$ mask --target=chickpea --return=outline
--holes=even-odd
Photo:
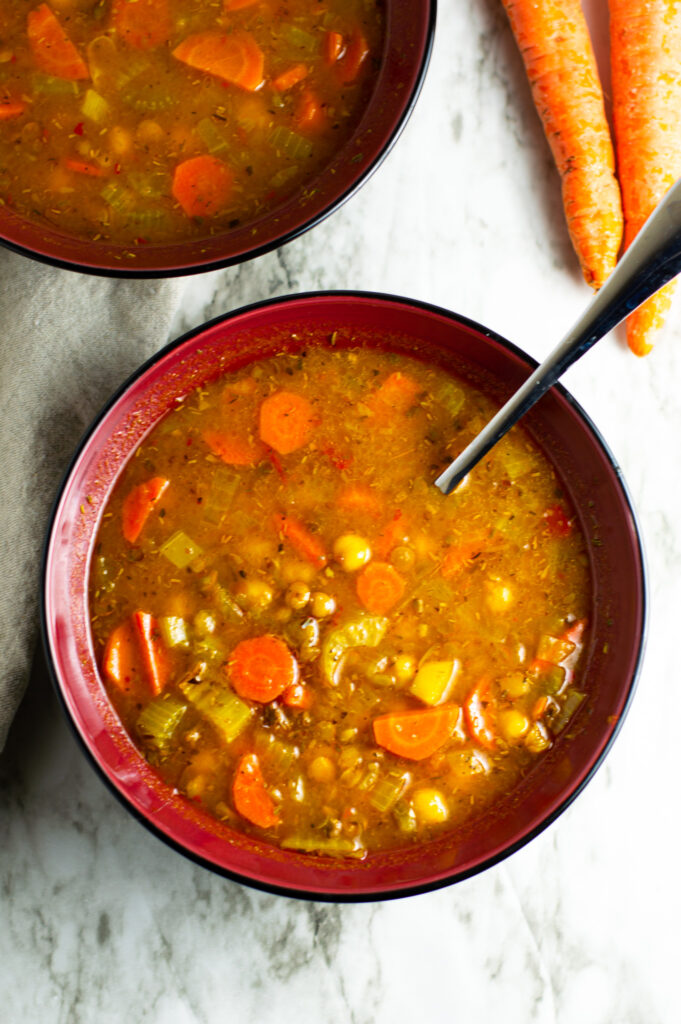
[[[135,135],[137,141],[144,146],[158,146],[164,138],[165,134],[163,128],[156,122],[150,119],[144,119],[137,127]]]
[[[428,787],[417,790],[414,794],[411,801],[412,807],[417,819],[420,824],[435,824],[445,822],[449,815],[448,807],[443,796],[437,789]]]
[[[270,585],[263,580],[259,579],[250,579],[242,582],[237,588],[236,595],[239,602],[247,607],[255,609],[264,609],[273,601],[273,591]]]
[[[551,746],[551,740],[541,723],[537,722],[532,725],[525,737],[524,743],[527,749],[532,753],[539,754]]]
[[[501,681],[501,685],[504,691],[511,699],[515,699],[526,694],[530,690],[530,685],[529,681],[523,672],[513,672],[506,677]]]
[[[323,618],[334,614],[336,607],[336,601],[332,596],[324,592],[312,592],[311,599],[311,609],[312,615],[316,618]]]
[[[300,582],[310,583],[316,574],[313,566],[306,562],[297,560],[287,559],[281,561],[280,570],[280,574],[283,581],[288,584]]]
[[[288,607],[294,610],[301,610],[310,602],[311,593],[308,584],[300,579],[291,583],[287,589],[285,597],[285,601]]]
[[[390,557],[390,561],[396,568],[402,571],[408,571],[412,569],[415,563],[416,557],[413,549],[406,545],[399,545],[392,550]]]
[[[395,658],[394,665],[394,670],[397,680],[401,683],[407,683],[414,677],[416,670],[416,663],[414,658],[410,654],[402,653]]]
[[[516,709],[512,708],[502,711],[498,716],[498,725],[503,737],[510,743],[520,740],[528,731],[530,724],[529,720],[526,715]]]
[[[495,581],[488,584],[488,591],[486,601],[488,608],[494,613],[502,613],[508,610],[513,601],[513,593],[510,587],[509,587],[501,581]]]
[[[309,765],[307,771],[308,775],[313,781],[323,783],[333,782],[337,773],[333,762],[330,758],[323,755],[319,755]]]
[[[133,146],[133,140],[130,131],[120,126],[115,126],[110,129],[108,138],[110,150],[115,156],[122,157],[130,153]]]
[[[337,538],[334,544],[333,551],[336,558],[344,570],[348,572],[354,572],[363,567],[371,558],[371,549],[365,538],[355,534],[344,534]]]

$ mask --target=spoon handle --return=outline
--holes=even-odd
[[[450,493],[460,481],[557,380],[568,368],[631,312],[681,271],[681,180],[680,178],[653,212],[604,285],[596,294],[582,315],[563,339],[474,439],[434,481],[444,495]]]

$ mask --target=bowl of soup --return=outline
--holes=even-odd
[[[531,358],[492,332],[454,313],[413,301],[363,293],[322,293],[271,301],[216,319],[167,347],[124,384],[84,437],[58,496],[46,546],[43,595],[44,639],[57,692],[76,734],[98,771],[127,808],[164,841],[210,869],[259,888],[317,899],[368,900],[424,891],[464,878],[502,859],[541,831],[573,800],[604,758],[632,697],[642,651],[645,620],[645,573],[636,521],[617,465],[590,420],[563,388],[555,387],[447,498],[432,482],[535,366]]]
[[[155,276],[190,273],[236,263],[288,241],[320,221],[353,193],[392,147],[416,100],[430,56],[436,2],[333,0],[315,5],[303,0],[216,0],[198,5],[187,0],[63,0],[26,5],[22,0],[5,0],[0,11],[0,241],[20,252],[76,270],[122,276]]]

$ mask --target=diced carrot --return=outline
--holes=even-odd
[[[154,477],[137,485],[125,497],[122,508],[122,530],[125,540],[132,544],[136,542],[152,510],[169,485],[169,480],[162,477]]]
[[[531,717],[535,720],[540,719],[546,711],[548,704],[548,697],[545,695],[541,695],[535,702],[531,711]]]
[[[356,511],[367,515],[373,518],[380,516],[383,510],[384,504],[379,495],[368,485],[361,483],[351,483],[341,489],[338,495],[337,500],[339,507],[347,511]]]
[[[322,50],[325,63],[332,65],[338,61],[344,53],[345,47],[344,37],[340,33],[333,31],[329,31],[325,34]]]
[[[405,586],[403,578],[390,564],[381,562],[371,562],[358,574],[356,588],[358,597],[363,606],[372,614],[379,615],[384,615],[388,612],[397,604],[404,594]]]
[[[385,714],[373,720],[373,729],[375,740],[381,747],[398,756],[412,760],[422,760],[430,756],[446,743],[451,736],[457,724],[460,710],[457,705],[445,705],[421,710]]]
[[[276,514],[275,519],[275,526],[301,557],[312,564],[316,569],[322,569],[327,563],[327,555],[323,544],[319,537],[313,534],[297,519],[288,515]]]
[[[156,695],[160,694],[168,681],[169,675],[169,666],[157,622],[150,614],[142,611],[136,611],[133,615],[132,620],[139,642],[142,659],[150,689]]]
[[[385,417],[389,413],[406,414],[417,402],[418,396],[423,390],[421,385],[410,376],[399,371],[395,371],[388,376],[376,391],[367,399],[366,404],[374,414]]]
[[[27,22],[27,32],[29,44],[35,63],[40,70],[55,77],[70,80],[86,79],[90,77],[88,67],[47,4],[43,3],[36,9],[28,13]]]
[[[10,101],[9,100],[0,102],[0,121],[7,120],[20,116],[26,111],[27,104],[21,101]]]
[[[299,710],[305,710],[312,706],[312,695],[309,689],[302,682],[297,682],[287,687],[282,696],[282,702],[288,707]]]
[[[257,755],[253,753],[242,756],[237,765],[232,790],[234,805],[238,813],[247,820],[261,828],[270,828],[279,823],[272,798],[267,791]]]
[[[309,72],[307,67],[303,64],[297,64],[278,75],[272,82],[272,87],[277,91],[281,92],[289,90],[306,78]]]
[[[173,56],[187,65],[215,76],[249,91],[256,91],[263,84],[264,70],[264,54],[250,33],[243,31],[236,31],[228,34],[209,31],[189,36],[173,51]]]
[[[112,23],[116,31],[124,43],[132,48],[143,50],[155,48],[168,41],[172,32],[172,25],[168,0],[113,0],[112,13]]]
[[[223,0],[223,8],[225,13],[243,9],[261,2],[261,0]]]
[[[496,737],[491,718],[490,709],[495,703],[490,691],[489,679],[481,678],[468,695],[464,703],[464,716],[470,736],[477,744],[489,750],[495,749],[497,744]]]
[[[344,85],[350,84],[356,80],[364,63],[370,52],[368,43],[361,31],[355,30],[350,37],[344,54],[337,64],[337,73],[340,83]]]
[[[212,453],[229,465],[238,466],[254,466],[266,455],[266,448],[257,440],[252,441],[240,435],[230,434],[212,429],[208,429],[203,432],[202,436]]]
[[[102,664],[102,670],[107,680],[125,692],[131,691],[141,679],[142,671],[139,648],[135,630],[131,620],[127,620],[115,628],[109,636],[105,647]]]
[[[546,509],[542,517],[546,523],[549,534],[555,538],[565,538],[572,532],[572,522],[561,505],[557,504]]]
[[[303,131],[310,131],[315,132],[321,130],[326,123],[326,117],[320,101],[318,97],[313,91],[306,89],[301,95],[296,106],[294,120],[296,127]]]
[[[372,545],[373,550],[375,555],[382,559],[387,558],[391,550],[406,539],[407,535],[407,521],[401,510],[397,510],[393,517],[380,533]]]
[[[316,417],[311,403],[303,396],[282,389],[267,397],[262,403],[259,416],[260,436],[263,442],[282,455],[289,454],[307,444],[316,423]]]
[[[232,192],[234,176],[230,168],[216,157],[205,154],[184,161],[175,168],[171,192],[188,217],[210,217],[221,211],[229,199]]]
[[[70,171],[90,177],[103,177],[107,174],[102,167],[93,163],[73,158],[66,158],[63,162],[65,168]]]
[[[296,658],[284,641],[275,636],[267,634],[240,641],[232,651],[227,666],[227,673],[234,690],[243,698],[261,703],[266,703],[275,699],[298,680],[298,664]]]
[[[488,538],[481,536],[477,536],[458,544],[453,545],[446,549],[443,559],[440,565],[440,571],[445,578],[453,578],[465,569],[469,568],[486,548],[488,543]]]

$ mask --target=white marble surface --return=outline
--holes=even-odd
[[[36,673],[0,764],[0,1018],[7,1024],[300,1024],[389,1024],[504,1021],[510,1024],[670,1024],[680,1020],[677,978],[681,914],[678,738],[681,702],[677,629],[681,602],[681,401],[681,317],[678,306],[654,354],[638,361],[611,335],[568,374],[567,384],[602,429],[623,468],[639,512],[650,562],[651,612],[648,650],[634,706],[605,764],[573,806],[543,834],[503,864],[466,882],[433,894],[388,903],[338,907],[263,895],[211,875],[165,847],[125,813],[84,761],[40,672]],[[442,1],[433,62],[417,111],[387,162],[352,201],[313,232],[255,263],[189,281],[176,331],[251,300],[311,288],[354,287],[402,293],[448,306],[493,328],[541,358],[590,298],[576,267],[562,217],[558,182],[525,86],[521,66],[498,0]],[[603,34],[602,10],[594,0],[595,27]]]

